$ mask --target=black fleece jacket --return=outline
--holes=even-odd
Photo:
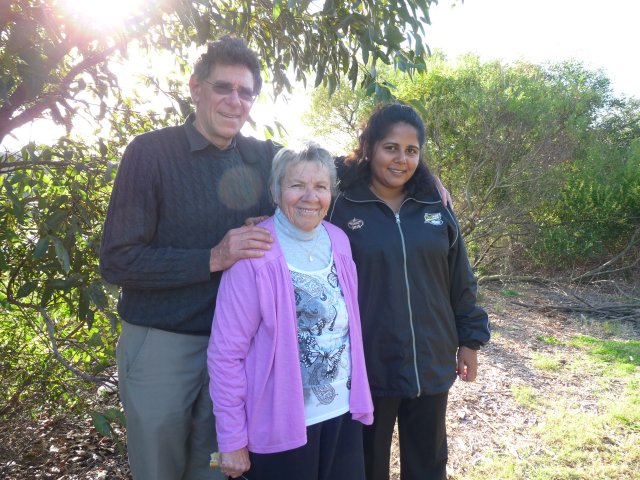
[[[414,397],[441,393],[448,390],[455,380],[458,347],[464,345],[475,349],[490,340],[488,317],[485,311],[476,305],[476,283],[453,212],[445,208],[437,195],[405,199],[397,215],[361,182],[338,195],[329,213],[329,220],[348,234],[358,273],[359,298],[365,354],[370,386],[374,396]]]

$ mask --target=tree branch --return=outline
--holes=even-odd
[[[46,332],[50,345],[52,354],[57,361],[65,368],[81,379],[96,384],[101,384],[110,379],[107,377],[90,375],[80,370],[67,361],[59,350],[57,340],[55,334],[55,326],[54,322],[45,308],[27,303],[21,302],[7,295],[7,301],[11,304],[27,310],[34,310],[39,312],[45,322],[46,328]]]
[[[37,166],[46,166],[56,168],[65,167],[77,164],[77,162],[63,161],[19,161],[17,162],[4,162],[0,163],[0,174],[7,174],[12,173],[17,170],[26,169]]]
[[[89,375],[70,364],[62,355],[58,350],[57,341],[55,334],[55,325],[48,313],[44,307],[38,307],[37,309],[40,313],[46,324],[46,329],[53,355],[65,368],[84,380],[90,382],[98,384],[103,383],[106,379],[105,377],[101,377]]]
[[[601,275],[611,274],[630,269],[640,262],[640,258],[636,259],[632,264],[624,267],[613,270],[604,270],[625,256],[628,251],[633,247],[636,242],[636,238],[640,233],[640,225],[634,232],[631,238],[623,250],[615,256],[600,266],[576,277],[571,278],[571,282],[575,282]]]
[[[478,284],[490,282],[494,281],[509,282],[520,282],[539,283],[545,285],[552,283],[550,280],[541,277],[529,276],[516,276],[497,274],[499,275],[488,275],[480,277],[477,279]]]
[[[115,44],[96,55],[86,57],[80,62],[70,69],[68,73],[63,77],[58,86],[54,91],[46,93],[32,106],[27,108],[15,117],[10,117],[20,106],[27,102],[25,90],[24,84],[20,85],[16,90],[9,101],[2,107],[0,107],[0,142],[10,132],[19,127],[41,116],[43,112],[48,109],[52,109],[56,102],[63,105],[67,98],[71,98],[68,93],[68,88],[78,75],[92,67],[107,61],[108,57],[116,51],[121,45]]]

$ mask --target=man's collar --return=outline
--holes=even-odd
[[[229,150],[235,148],[236,144],[236,137],[233,138],[229,146],[224,149],[220,149],[208,140],[195,128],[194,123],[196,116],[195,112],[191,112],[185,120],[184,127],[189,144],[191,152],[199,151],[205,149],[210,145],[221,151]]]

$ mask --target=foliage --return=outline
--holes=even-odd
[[[545,201],[540,209],[532,213],[540,232],[529,250],[529,257],[540,263],[555,264],[562,267],[571,266],[586,258],[604,258],[610,253],[624,250],[633,234],[640,229],[640,102],[628,102],[624,111],[614,110],[605,116],[584,143],[581,156],[571,163],[552,170],[553,174],[565,180],[558,195]],[[637,249],[631,248],[628,257],[631,262],[637,253]]]
[[[344,155],[357,144],[358,132],[362,122],[372,110],[376,103],[375,99],[366,95],[365,89],[352,89],[341,87],[330,96],[326,88],[318,88],[311,93],[311,103],[308,113],[303,117],[303,121],[313,129],[314,136],[323,138],[323,144],[337,144],[336,155]]]
[[[3,387],[6,403],[1,406],[5,414],[16,407],[21,397],[35,400],[47,393],[47,403],[58,400],[63,403],[73,397],[74,386],[78,381],[101,382],[107,378],[105,371],[112,361],[114,350],[115,318],[110,300],[96,267],[101,224],[116,165],[80,141],[61,139],[55,146],[38,148],[31,143],[15,156],[7,154],[4,165],[11,164],[12,169],[3,175],[0,202],[0,262],[3,274],[0,278],[0,300],[3,306],[2,319],[2,368],[7,370],[7,375],[3,375]],[[75,388],[87,388],[79,383]]]
[[[507,65],[497,62],[481,63],[474,55],[460,58],[456,67],[442,60],[434,62],[431,68],[414,82],[403,79],[398,84],[403,99],[420,98],[420,102],[412,103],[423,112],[428,133],[427,160],[456,194],[456,210],[476,265],[486,270],[509,270],[515,253],[527,244],[532,226],[527,214],[538,210],[540,201],[552,194],[556,184],[547,174],[554,166],[569,162],[574,158],[588,127],[604,104],[608,94],[608,81],[598,73],[584,70],[581,66],[569,63],[546,67],[522,63]]]
[[[125,446],[120,439],[119,435],[112,425],[114,424],[122,427],[126,427],[126,419],[122,411],[115,408],[109,408],[101,412],[93,411],[90,413],[93,424],[98,432],[102,435],[113,438],[120,454],[124,455],[126,450]]]
[[[90,111],[87,95],[99,99],[99,112],[89,114],[101,120],[109,104],[120,95],[118,80],[109,67],[109,60],[125,54],[133,41],[150,51],[169,50],[182,66],[192,44],[201,45],[224,34],[231,34],[245,38],[263,59],[266,75],[273,80],[277,93],[291,85],[287,72],[292,70],[295,80],[305,82],[315,74],[314,85],[326,85],[331,93],[342,82],[355,86],[360,70],[367,71],[364,86],[375,85],[375,67],[378,62],[396,63],[404,72],[424,68],[426,52],[422,38],[425,24],[429,22],[429,0],[405,0],[401,2],[365,0],[354,3],[340,0],[326,0],[321,4],[307,0],[281,0],[254,2],[235,0],[227,2],[176,0],[141,2],[138,11],[111,30],[85,28],[86,19],[69,10],[64,1],[24,0],[2,3],[0,7],[0,67],[3,74],[0,83],[0,141],[14,129],[46,113],[56,122],[71,128],[73,118],[81,105]]]
[[[377,82],[389,85],[395,98],[411,104],[422,114],[427,130],[424,159],[454,194],[455,208],[475,266],[482,273],[571,267],[580,268],[623,251],[616,267],[628,268],[637,256],[640,231],[638,194],[640,161],[637,151],[640,140],[640,105],[636,100],[614,99],[609,89],[609,82],[602,72],[588,70],[576,63],[566,62],[542,66],[525,63],[507,64],[496,61],[483,63],[474,55],[463,56],[453,63],[437,52],[428,60],[426,71],[412,76],[386,68],[377,69]],[[314,101],[314,110],[307,115],[317,124],[331,126],[338,118],[342,128],[353,128],[352,118],[366,118],[370,104],[350,114],[348,123],[318,106],[319,101]],[[358,107],[357,92],[350,97],[331,99],[326,105],[333,111],[337,110],[334,102],[345,102],[344,109]]]

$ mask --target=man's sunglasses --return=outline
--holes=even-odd
[[[203,80],[212,86],[212,90],[217,94],[222,96],[226,96],[231,95],[233,91],[236,91],[240,99],[246,102],[252,102],[255,100],[256,96],[252,90],[248,88],[240,86],[235,86],[228,82],[222,81],[212,82],[207,80]]]

